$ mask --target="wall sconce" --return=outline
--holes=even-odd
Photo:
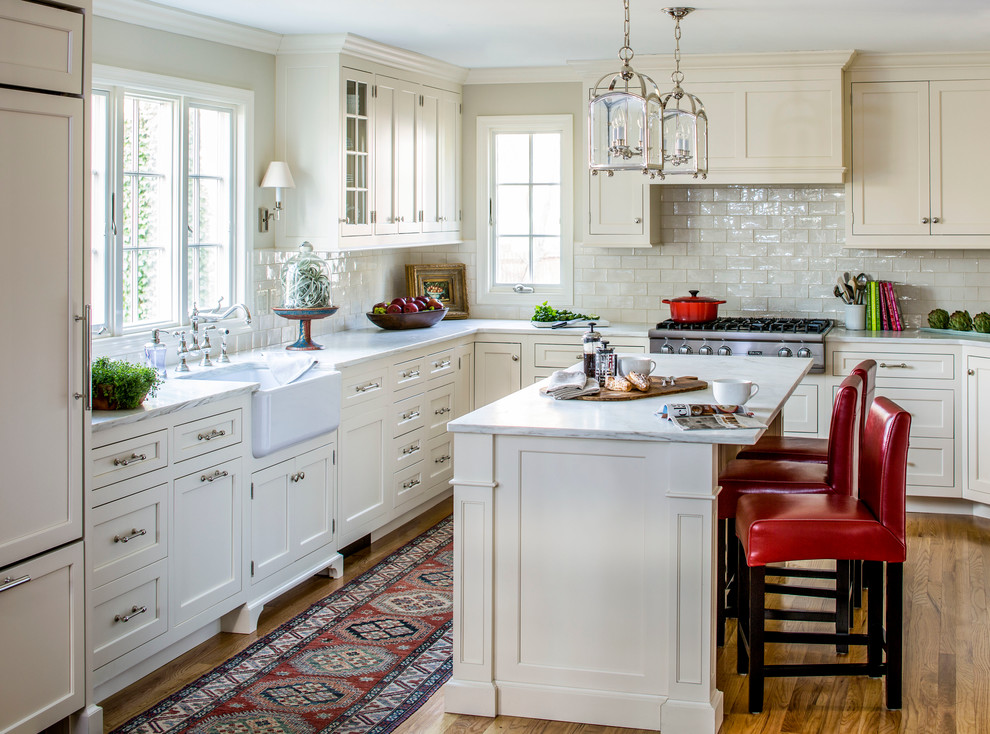
[[[282,188],[296,188],[288,163],[280,161],[271,161],[261,184],[261,188],[275,188],[275,207],[270,211],[266,208],[259,208],[259,232],[267,232],[269,228],[269,223],[272,218],[278,221],[283,210],[282,203]]]

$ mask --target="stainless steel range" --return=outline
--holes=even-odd
[[[823,318],[728,317],[702,323],[684,323],[668,320],[658,323],[656,328],[649,331],[650,352],[662,354],[743,355],[813,358],[812,373],[823,373],[825,369],[825,336],[833,326],[832,319]]]

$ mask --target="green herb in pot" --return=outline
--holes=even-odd
[[[133,364],[123,360],[112,360],[107,357],[100,357],[92,363],[92,384],[93,408],[107,410],[138,408],[147,395],[154,396],[162,383],[162,379],[153,368]]]

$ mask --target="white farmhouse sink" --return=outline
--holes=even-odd
[[[182,375],[180,379],[260,383],[260,388],[252,394],[252,453],[256,459],[297,443],[336,430],[340,421],[342,380],[340,371],[311,368],[295,381],[283,386],[277,382],[268,366],[263,362],[244,362],[218,366],[210,369]]]

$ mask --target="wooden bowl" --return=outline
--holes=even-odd
[[[382,314],[366,313],[368,319],[377,326],[384,329],[393,330],[424,328],[431,327],[443,319],[449,310],[445,308],[439,310],[414,312],[410,313],[388,313]]]

